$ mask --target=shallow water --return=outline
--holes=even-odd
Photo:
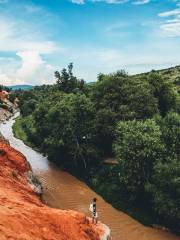
[[[92,198],[95,197],[98,199],[97,205],[98,209],[98,214],[101,221],[106,224],[110,227],[112,232],[113,240],[180,240],[180,238],[170,233],[155,229],[143,226],[139,223],[127,215],[122,212],[115,209],[109,204],[107,203],[84,183],[80,181],[76,178],[66,172],[62,171],[48,161],[46,157],[27,146],[20,140],[15,138],[12,131],[12,126],[15,120],[13,118],[8,121],[4,124],[0,124],[0,131],[4,136],[10,142],[11,146],[23,153],[27,159],[30,163],[34,172],[38,177],[42,183],[44,190],[44,198],[48,205],[56,208],[77,210],[89,215],[89,204]]]

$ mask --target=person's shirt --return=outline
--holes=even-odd
[[[96,202],[93,202],[93,213],[96,213]]]

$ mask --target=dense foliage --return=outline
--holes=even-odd
[[[149,119],[145,121],[131,121],[119,122],[116,134],[118,135],[114,144],[115,154],[119,161],[120,169],[120,181],[127,190],[127,193],[130,193],[130,198],[135,199],[140,199],[144,193],[145,188],[145,184],[151,180],[153,172],[153,167],[156,162],[163,156],[164,147],[161,141],[161,134],[160,127],[156,124],[154,120]]]
[[[180,219],[180,178],[179,174],[180,166],[180,133],[179,96],[176,87],[163,75],[154,71],[148,74],[130,76],[124,71],[106,75],[100,74],[96,83],[88,84],[73,75],[73,65],[69,64],[68,69],[55,72],[56,84],[50,86],[46,85],[37,87],[30,91],[20,91],[16,93],[20,101],[21,118],[18,122],[18,128],[22,128],[29,142],[36,146],[53,161],[60,166],[84,178],[109,201],[117,207],[129,211],[121,205],[124,201],[128,206],[145,206],[148,215],[150,211],[153,216],[151,223],[162,224],[178,232]],[[108,157],[115,158],[115,164],[108,164],[103,161]]]
[[[158,109],[157,99],[154,96],[149,83],[147,80],[133,78],[123,74],[122,72],[118,72],[114,74],[104,75],[99,75],[99,81],[93,86],[91,95],[94,103],[97,110],[97,121],[99,146],[104,150],[106,154],[111,154],[112,148],[112,143],[114,139],[115,127],[118,121],[122,120],[143,119],[150,118],[155,114],[159,112]]]
[[[38,106],[34,113],[35,125],[36,130],[36,134],[43,137],[43,143],[41,139],[41,147],[43,148],[44,152],[48,154],[48,156],[56,161],[58,159],[60,165],[69,165],[70,168],[74,165],[79,167],[82,165],[86,168],[89,161],[96,159],[97,151],[94,143],[94,139],[95,125],[94,127],[95,111],[94,106],[90,99],[83,94],[82,95],[70,93],[72,94],[61,94],[57,97],[60,98],[52,105],[48,102]],[[47,124],[52,123],[54,124]]]

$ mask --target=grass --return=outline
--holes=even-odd
[[[13,130],[14,136],[19,139],[21,140],[27,145],[31,147],[34,147],[32,143],[29,140],[28,142],[28,138],[23,128],[23,124],[25,120],[23,119],[21,118],[23,117],[18,117],[15,122],[12,128]]]

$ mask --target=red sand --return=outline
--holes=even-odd
[[[0,142],[0,240],[77,240],[99,240],[103,233],[103,225],[99,224],[96,226],[90,223],[84,214],[72,211],[64,211],[51,208],[45,205],[41,202],[39,197],[33,190],[26,177],[26,173],[31,170],[30,166],[23,155],[4,142]]]

